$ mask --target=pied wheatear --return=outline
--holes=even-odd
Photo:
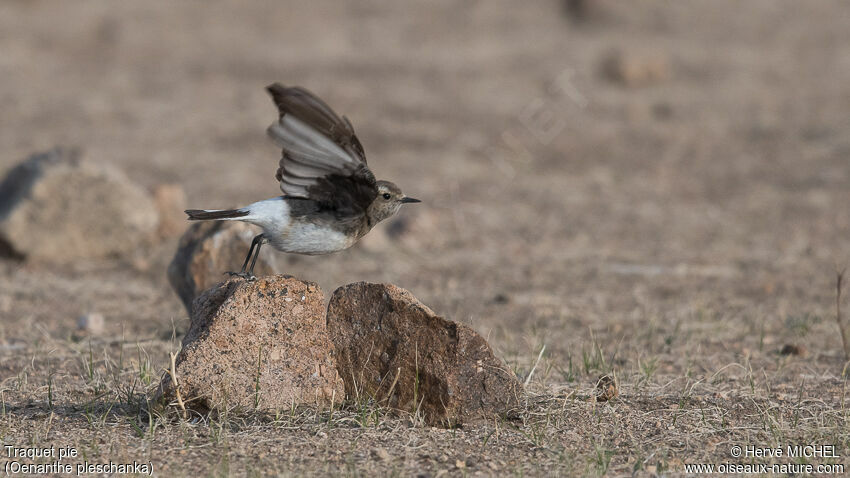
[[[304,88],[288,87],[276,83],[267,87],[279,111],[279,119],[267,129],[268,134],[283,150],[276,176],[284,195],[254,203],[241,208],[218,210],[186,210],[190,220],[239,220],[259,226],[263,232],[254,238],[240,272],[230,274],[254,280],[253,271],[261,246],[266,243],[283,252],[313,255],[333,253],[350,247],[381,221],[394,215],[402,204],[421,202],[404,195],[399,187],[389,181],[377,180],[368,167],[363,148],[347,118],[338,116],[327,104]]]

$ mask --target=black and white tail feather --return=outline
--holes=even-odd
[[[250,214],[249,210],[245,208],[239,208],[241,209],[219,210],[202,210],[194,209],[185,211],[189,220],[238,220],[244,218]]]

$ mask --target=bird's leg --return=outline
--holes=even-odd
[[[256,236],[252,241],[247,255],[243,264],[241,268],[240,273],[244,274],[246,271],[247,266],[257,244],[259,236]]]
[[[251,278],[255,278],[253,274],[254,267],[259,255],[260,250],[262,245],[268,241],[261,234],[255,238],[255,242],[257,238],[258,238],[256,250],[255,250],[253,259],[252,259],[248,273]]]
[[[240,272],[226,272],[226,274],[243,278],[252,281],[257,279],[253,274],[253,269],[259,252],[260,246],[264,241],[264,235],[260,234],[255,236],[250,246],[249,251],[241,268]],[[253,255],[254,258],[249,271],[245,271]]]

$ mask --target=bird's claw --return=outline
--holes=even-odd
[[[224,273],[228,275],[231,277],[238,277],[246,280],[249,282],[253,282],[257,280],[256,276],[247,272],[236,272],[229,271]]]

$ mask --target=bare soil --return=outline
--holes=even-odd
[[[366,402],[348,402],[334,409],[286,410],[275,416],[173,418],[149,413],[145,396],[154,386],[188,326],[184,309],[164,277],[177,239],[108,261],[67,266],[0,260],[0,440],[4,445],[74,447],[90,463],[150,461],[157,476],[337,475],[358,476],[539,476],[684,474],[687,463],[803,463],[850,465],[846,362],[835,318],[835,274],[850,261],[850,16],[841,1],[555,2],[470,1],[305,3],[219,1],[75,2],[16,0],[0,3],[0,171],[33,153],[61,145],[81,147],[89,159],[115,164],[146,188],[177,182],[186,189],[190,207],[232,207],[280,194],[273,178],[279,153],[263,134],[276,112],[262,87],[274,81],[307,86],[352,120],[377,177],[395,180],[409,195],[424,199],[347,251],[326,257],[285,257],[286,272],[321,284],[327,297],[338,286],[360,280],[397,283],[442,315],[469,325],[486,337],[497,352],[528,384],[529,396],[517,418],[449,430],[426,427],[416,415],[394,417]],[[836,458],[735,458],[732,446],[778,447],[833,444]],[[589,400],[600,374],[616,374],[620,395],[604,404]],[[106,331],[93,337],[76,331],[76,317],[91,311],[105,315]],[[604,68],[616,51],[639,66],[633,82]],[[589,4],[579,18],[566,4]],[[786,344],[799,347],[802,355],[780,354]]]

